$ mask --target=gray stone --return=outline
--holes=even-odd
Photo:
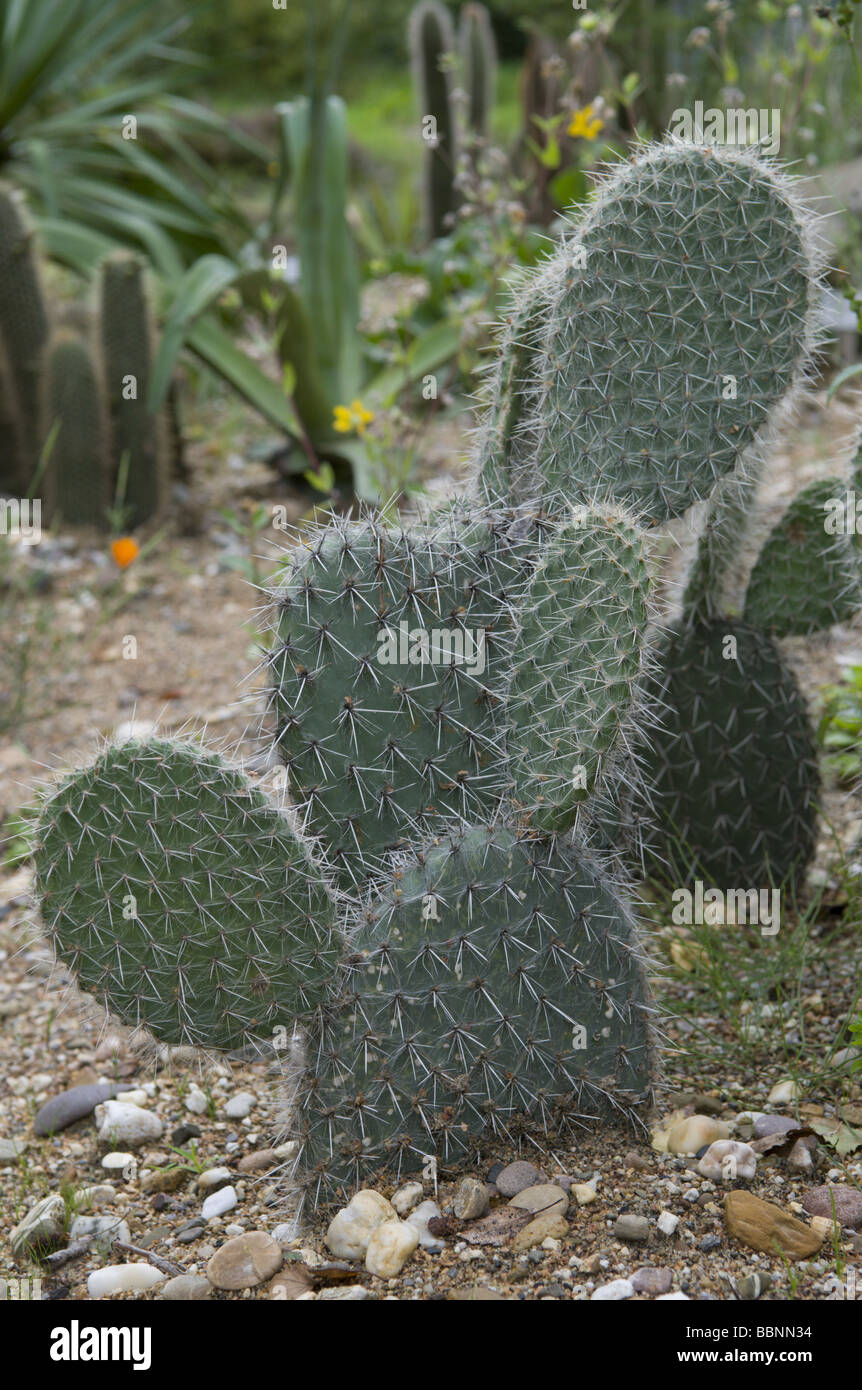
[[[518,1160],[504,1167],[493,1180],[499,1192],[504,1196],[511,1198],[516,1196],[524,1190],[541,1183],[543,1175],[533,1164],[522,1160]]]
[[[742,1299],[755,1300],[772,1285],[772,1276],[767,1272],[754,1272],[743,1277],[737,1284],[737,1291]]]
[[[650,1226],[648,1218],[644,1216],[632,1214],[623,1214],[617,1218],[613,1230],[614,1237],[625,1242],[643,1242],[649,1240]]]
[[[208,1279],[203,1276],[183,1274],[168,1280],[159,1292],[159,1297],[166,1300],[185,1301],[201,1301],[211,1297],[213,1289]]]
[[[482,1217],[487,1213],[490,1205],[487,1186],[484,1182],[472,1177],[465,1177],[461,1182],[454,1203],[454,1212],[457,1219],[472,1220]]]
[[[50,1195],[37,1203],[10,1232],[9,1240],[13,1255],[17,1258],[30,1251],[39,1252],[49,1250],[65,1240],[66,1209],[63,1198],[58,1195]]]
[[[20,1161],[26,1149],[26,1141],[14,1140],[0,1139],[0,1167],[13,1165]]]
[[[665,1294],[670,1291],[672,1283],[672,1271],[665,1267],[647,1267],[639,1268],[631,1277],[630,1281],[636,1293],[644,1293],[655,1296]]]
[[[176,1146],[180,1146],[193,1139],[201,1137],[202,1130],[196,1125],[191,1123],[179,1125],[173,1132],[171,1137],[172,1143]]]
[[[44,1104],[37,1113],[34,1122],[34,1132],[41,1137],[56,1133],[92,1113],[96,1106],[125,1091],[136,1089],[133,1082],[120,1083],[98,1083],[75,1087],[61,1093]]]
[[[792,1117],[767,1114],[761,1114],[754,1120],[754,1139],[764,1138],[774,1134],[791,1133],[801,1128],[798,1121]]]
[[[91,1237],[93,1248],[103,1255],[108,1254],[114,1241],[118,1240],[127,1244],[132,1242],[128,1224],[118,1216],[94,1215],[80,1215],[73,1220],[69,1233],[70,1241],[74,1241],[84,1237]]]
[[[832,1220],[834,1203],[834,1214],[840,1226],[856,1229],[862,1225],[862,1190],[841,1184],[827,1184],[806,1192],[802,1199],[803,1208],[811,1215],[825,1217]]]

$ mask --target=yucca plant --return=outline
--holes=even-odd
[[[0,0],[0,174],[26,191],[45,238],[55,244],[90,232],[143,249],[162,273],[174,274],[202,253],[239,245],[253,232],[239,204],[225,196],[219,174],[195,153],[191,138],[213,130],[241,142],[261,159],[266,150],[237,132],[201,104],[174,94],[194,68],[195,57],[175,45],[189,21],[161,0]]]

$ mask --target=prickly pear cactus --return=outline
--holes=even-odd
[[[587,1119],[636,1118],[650,1102],[655,1074],[647,977],[628,894],[614,871],[610,804],[630,777],[632,748],[650,710],[643,693],[653,629],[644,523],[659,521],[708,496],[719,478],[753,473],[747,454],[804,368],[816,279],[804,221],[787,184],[753,156],[677,144],[647,150],[613,174],[587,215],[532,283],[508,325],[479,452],[476,498],[397,531],[378,520],[336,522],[303,538],[273,596],[268,731],[285,766],[293,810],[290,826],[230,769],[162,743],[110,751],[46,803],[37,860],[45,920],[63,958],[124,1017],[168,1037],[230,1047],[296,1020],[304,1034],[304,1063],[297,1098],[300,1173],[314,1201],[328,1198],[384,1170],[395,1173],[470,1153],[490,1135],[538,1143]],[[692,777],[727,746],[759,790],[783,758],[798,771],[786,791],[808,798],[814,785],[797,703],[774,648],[735,623],[736,666],[725,666],[706,625],[722,611],[712,602],[675,636],[678,757]],[[705,799],[729,846],[745,834],[776,863],[780,836],[765,835],[763,798],[734,783],[728,798]],[[774,734],[749,695],[778,682],[779,731]],[[711,526],[701,592],[718,576],[713,551],[727,528]],[[128,886],[144,906],[129,926],[120,908]],[[808,807],[784,817],[801,843]],[[592,279],[572,255],[583,241]],[[740,390],[724,395],[725,377],[736,375]]]
[[[736,621],[718,617],[674,628],[661,652],[660,672],[654,692],[657,705],[667,713],[660,728],[653,733],[644,777],[660,820],[652,840],[652,872],[680,886],[697,877],[720,886],[765,886],[800,881],[816,843],[816,814],[820,785],[817,750],[804,699],[793,675],[768,633]]]
[[[744,614],[746,621],[769,630],[775,637],[806,636],[850,619],[862,606],[862,556],[858,534],[846,514],[846,497],[851,492],[862,504],[862,449],[859,445],[849,479],[834,477],[816,480],[796,496],[763,545],[749,579]]]
[[[852,617],[862,606],[862,567],[855,528],[846,529],[845,496],[862,482],[858,449],[849,477],[818,479],[796,496],[768,535],[754,563],[743,600],[743,622],[728,617],[732,573],[748,532],[757,526],[757,496],[753,481],[726,487],[714,501],[689,578],[682,619],[661,650],[653,699],[667,713],[648,750],[645,781],[652,789],[654,816],[651,869],[658,876],[708,877],[718,884],[743,883],[759,885],[801,882],[815,849],[820,780],[816,741],[805,699],[775,639],[810,634]]]
[[[563,830],[573,823],[579,806],[593,799],[611,773],[615,759],[626,752],[625,735],[643,671],[646,647],[642,639],[650,620],[650,582],[642,535],[629,517],[583,508],[548,541],[524,597],[507,698],[508,744],[512,761],[513,797],[531,825],[548,831]]]
[[[85,341],[66,331],[59,330],[48,345],[43,372],[41,414],[41,437],[47,441],[53,435],[53,442],[46,468],[45,487],[49,516],[61,516],[64,522],[104,527],[111,500],[107,450],[107,435],[102,393],[93,358]]]

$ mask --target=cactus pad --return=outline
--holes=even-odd
[[[830,534],[825,527],[830,515],[825,504],[844,499],[846,485],[839,478],[817,480],[796,496],[764,544],[751,575],[745,600],[744,621],[769,630],[778,637],[808,635],[849,619],[862,607],[862,562],[856,534]]]
[[[649,619],[649,578],[641,535],[628,518],[585,509],[549,543],[524,598],[511,684],[507,697],[508,739],[514,782],[513,797],[535,827],[559,831],[572,823],[579,804],[594,795],[602,782],[605,766],[622,739],[641,671],[644,632]]]
[[[649,1096],[653,1080],[647,984],[630,910],[582,850],[559,842],[520,839],[508,831],[482,829],[434,844],[397,872],[351,938],[352,961],[344,1003],[308,1041],[308,1071],[301,1100],[302,1167],[314,1197],[358,1184],[387,1168],[393,1177],[422,1165],[426,1154],[451,1163],[475,1149],[480,1135],[516,1138],[525,1131],[544,1133],[608,1115],[630,1117]]]
[[[677,884],[686,883],[686,876],[707,878],[718,887],[763,887],[800,879],[814,850],[819,779],[817,752],[803,696],[773,641],[766,633],[719,617],[711,622],[674,629],[662,653],[655,694],[663,725],[653,736],[644,771],[660,821],[653,842],[653,870]]]
[[[58,787],[42,809],[35,871],[45,925],[59,958],[74,970],[80,987],[101,1000],[128,1026],[144,1025],[161,1041],[233,1049],[269,1037],[280,1024],[289,1030],[323,1002],[331,988],[343,942],[333,926],[334,906],[322,880],[285,821],[234,767],[190,744],[156,740],[112,746],[89,769],[76,773]]]
[[[380,866],[387,853],[424,839],[449,818],[469,823],[491,819],[506,785],[503,726],[497,708],[505,686],[514,631],[513,599],[523,587],[524,563],[503,519],[468,521],[453,513],[424,531],[392,532],[373,522],[330,526],[306,546],[273,602],[274,647],[269,658],[277,745],[307,833],[317,838],[347,885],[360,883]]]
[[[534,371],[541,388],[528,431],[541,427],[539,468],[533,455],[524,459],[515,489],[518,500],[533,500],[538,491],[588,502],[604,496],[657,521],[682,514],[693,502],[707,498],[718,479],[731,470],[790,389],[798,382],[811,342],[816,295],[807,219],[790,183],[749,152],[669,143],[649,149],[613,170],[581,224],[573,224],[553,258],[554,273],[541,282],[547,329]]]

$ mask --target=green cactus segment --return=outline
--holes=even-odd
[[[46,488],[51,516],[59,514],[64,522],[105,527],[111,499],[108,478],[107,452],[101,392],[92,357],[85,343],[70,333],[58,332],[50,343],[45,362],[42,408],[42,436],[47,440],[52,430],[56,430],[47,469]]]
[[[647,982],[630,910],[580,848],[560,842],[519,839],[507,831],[481,828],[428,848],[398,872],[351,939],[352,967],[343,1007],[308,1042],[308,1070],[300,1100],[301,1166],[313,1199],[418,1167],[429,1154],[448,1164],[476,1150],[482,1135],[514,1140],[525,1133],[547,1136],[606,1116],[631,1117],[649,1096],[653,1079]]]
[[[0,185],[0,334],[5,342],[22,428],[20,446],[23,450],[28,487],[38,461],[39,446],[38,433],[41,358],[48,335],[48,321],[39,279],[32,232],[23,214],[16,194],[7,185]]]
[[[476,452],[476,467],[481,493],[486,497],[514,497],[514,480],[523,487],[525,471],[530,461],[534,462],[540,433],[536,418],[537,387],[533,377],[534,365],[547,325],[547,300],[544,290],[553,280],[553,263],[548,261],[542,271],[530,277],[527,283],[512,295],[511,306],[502,331],[498,362],[488,389],[488,404]]]
[[[444,236],[451,230],[450,220],[457,206],[457,198],[454,180],[457,154],[457,130],[452,90],[451,63],[457,45],[449,11],[437,0],[421,0],[409,17],[408,38],[423,137],[427,137],[426,123],[431,117],[435,123],[436,139],[427,141],[426,166],[426,218],[428,235],[432,238]]]
[[[714,494],[687,579],[682,601],[682,608],[688,624],[707,623],[729,610],[737,611],[738,603],[732,591],[739,571],[738,558],[744,550],[751,525],[757,482],[754,477],[734,474],[724,478]]]
[[[375,523],[333,524],[310,540],[273,602],[274,647],[269,657],[278,748],[307,833],[316,838],[346,886],[362,882],[390,852],[427,837],[450,818],[472,823],[492,817],[506,784],[503,729],[497,706],[508,674],[514,627],[512,605],[527,570],[516,544],[509,541],[503,521],[471,521],[451,512],[426,529],[391,533]]]
[[[769,635],[741,623],[719,618],[710,623],[674,629],[662,654],[655,694],[662,713],[662,730],[653,734],[644,772],[659,817],[652,844],[654,873],[679,885],[691,878],[707,879],[720,888],[763,888],[801,878],[815,848],[819,777],[817,752],[804,700],[794,678]]]
[[[112,473],[115,480],[125,458],[128,464],[123,504],[128,510],[128,525],[139,525],[153,517],[163,503],[165,488],[157,419],[148,408],[147,399],[153,359],[152,333],[143,262],[132,253],[117,251],[102,262],[100,290],[100,321],[103,370],[110,416]]]
[[[461,53],[462,78],[467,96],[467,123],[471,131],[479,137],[486,138],[489,130],[495,95],[497,54],[491,18],[485,4],[468,2],[461,11],[459,27],[459,42]]]
[[[43,920],[58,957],[72,969],[81,988],[103,1001],[126,1025],[145,1026],[158,1040],[230,1050],[272,1037],[273,1032],[311,1014],[328,997],[342,943],[333,925],[334,906],[322,879],[285,821],[243,775],[216,756],[189,744],[154,740],[145,743],[129,742],[108,748],[93,766],[67,779],[43,806],[35,863]]]
[[[677,143],[649,148],[610,176],[581,224],[574,225],[554,256],[555,278],[548,295],[548,330],[535,370],[542,388],[536,411],[543,435],[539,469],[532,457],[523,463],[520,500],[533,498],[537,488],[575,500],[611,499],[659,522],[708,497],[718,479],[731,470],[801,374],[811,342],[817,302],[807,223],[788,183],[750,153]]]
[[[753,625],[766,628],[779,637],[807,635],[849,620],[862,606],[862,571],[856,533],[846,534],[844,514],[847,484],[836,478],[815,481],[796,496],[764,544],[751,575],[745,600],[744,619]]]
[[[512,761],[515,803],[528,813],[530,823],[544,830],[562,830],[573,823],[580,803],[594,795],[606,778],[609,762],[620,749],[640,677],[644,630],[649,620],[649,576],[641,535],[627,517],[586,510],[549,542],[524,599],[521,626],[513,656],[513,677],[507,700],[509,753]]]
[[[0,497],[7,498],[13,497],[22,498],[27,495],[32,475],[25,448],[26,435],[13,375],[2,339],[0,337],[0,442]]]

